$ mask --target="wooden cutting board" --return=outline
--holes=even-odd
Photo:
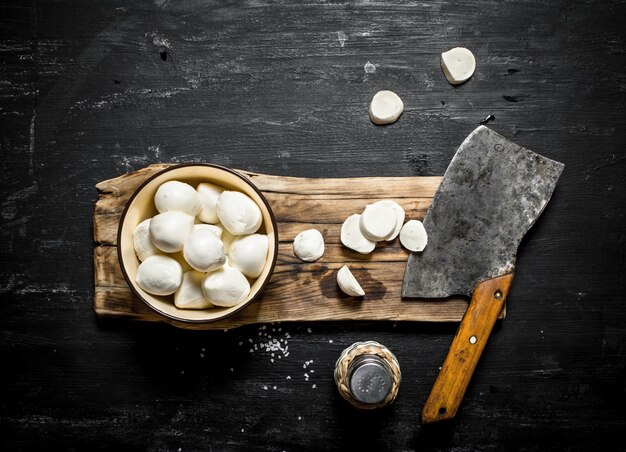
[[[228,319],[208,324],[187,324],[166,319],[152,310],[132,294],[123,277],[117,258],[117,232],[120,215],[133,191],[147,178],[170,165],[158,164],[96,184],[99,194],[93,217],[95,246],[94,252],[95,290],[94,309],[99,317],[122,318],[154,322],[167,322],[182,328],[197,329],[215,329],[232,328],[247,324],[271,322],[302,321],[374,320],[439,322],[460,321],[467,307],[467,300],[460,298],[440,300],[402,300],[401,287],[408,252],[402,248],[398,240],[382,243],[369,255],[362,255],[345,248],[339,239],[341,223],[351,214],[361,212],[367,204],[380,199],[395,199],[406,211],[407,219],[423,219],[442,177],[378,177],[331,179],[316,179],[273,176],[242,171],[265,194],[278,222],[279,252],[276,267],[269,283],[260,297],[243,310]],[[323,233],[326,246],[324,256],[315,263],[303,263],[293,255],[292,240],[300,231],[314,227]],[[346,263],[367,293],[361,300],[345,296],[336,285],[336,271]]]

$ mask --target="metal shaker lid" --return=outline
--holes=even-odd
[[[349,388],[352,395],[357,401],[366,404],[377,404],[383,402],[391,391],[393,382],[392,381],[390,370],[383,359],[375,355],[363,355],[355,359],[356,360],[350,365]]]

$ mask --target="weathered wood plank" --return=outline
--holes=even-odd
[[[196,329],[211,329],[274,321],[333,320],[460,321],[468,303],[462,298],[439,301],[401,300],[401,286],[408,252],[401,247],[398,240],[378,244],[374,252],[368,255],[359,254],[342,246],[339,237],[341,222],[350,214],[361,211],[369,201],[388,198],[395,199],[405,207],[409,218],[422,218],[441,178],[434,177],[319,179],[269,176],[255,173],[245,172],[264,192],[277,218],[279,231],[279,254],[273,276],[261,297],[236,316],[216,323],[192,326]],[[100,317],[122,317],[149,321],[164,320],[152,313],[145,315],[147,309],[128,289],[117,260],[116,236],[119,217],[133,190],[147,178],[167,166],[156,165],[97,184],[100,196],[94,211],[94,238],[97,243],[107,245],[94,247],[94,271],[96,291],[93,308]],[[316,263],[303,263],[293,255],[292,242],[297,233],[314,226],[322,232],[326,240],[325,255]],[[336,285],[336,271],[344,264],[348,264],[366,292],[366,296],[361,300],[354,300],[342,294]],[[188,324],[169,322],[181,327],[190,328]]]

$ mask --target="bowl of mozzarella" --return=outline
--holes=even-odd
[[[260,294],[272,275],[278,252],[278,239],[276,222],[269,204],[258,188],[246,177],[231,169],[211,164],[182,164],[165,169],[146,180],[131,196],[122,214],[118,230],[118,258],[125,279],[132,291],[151,308],[169,319],[190,323],[202,323],[220,320],[244,308]]]

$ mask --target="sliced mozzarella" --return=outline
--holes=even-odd
[[[325,249],[323,236],[317,229],[310,229],[301,232],[294,238],[293,246],[294,254],[303,261],[308,262],[312,262],[317,260],[322,257]]]
[[[154,255],[149,257],[140,264],[137,271],[136,279],[137,285],[150,294],[163,296],[173,294],[181,285],[183,273],[182,268],[178,262],[168,256],[158,255]]]
[[[373,97],[369,107],[369,115],[372,122],[379,125],[389,124],[395,122],[399,118],[403,111],[404,106],[400,97],[394,92],[388,90],[384,90],[376,93]]]
[[[396,216],[396,222],[395,226],[393,230],[385,239],[387,241],[391,241],[395,239],[399,234],[404,222],[405,216],[405,212],[403,208],[396,202],[392,200],[384,200],[380,202],[387,206],[391,207],[394,211]]]
[[[250,284],[244,275],[238,270],[229,266],[224,266],[216,271],[209,273],[202,283],[202,289],[204,294],[215,306],[228,307],[234,306],[244,301],[248,296],[250,292]]]
[[[181,285],[174,295],[174,302],[176,307],[180,309],[207,309],[214,306],[204,295],[202,288],[202,283],[207,275],[203,273],[195,271],[189,271],[184,273]]]
[[[409,220],[402,228],[400,234],[400,241],[403,246],[409,250],[415,252],[421,252],[426,247],[428,239],[427,233],[421,221],[417,220]]]
[[[149,227],[150,238],[155,246],[166,253],[172,253],[182,250],[185,240],[189,234],[194,224],[194,217],[185,213],[178,211],[172,211],[159,214],[152,218]]]
[[[224,190],[224,189],[216,185],[208,183],[202,183],[197,186],[196,190],[200,198],[201,204],[201,210],[198,216],[200,220],[206,223],[216,224],[219,220],[217,214],[217,201],[220,195]]]
[[[257,278],[262,272],[266,263],[269,245],[268,235],[262,234],[251,234],[253,235],[242,236],[235,239],[230,246],[228,253],[229,265],[239,270],[246,276],[250,278]]]
[[[341,228],[341,241],[346,247],[363,254],[368,254],[374,250],[376,243],[366,238],[361,231],[360,222],[361,215],[357,214],[353,214],[344,221]]]
[[[225,255],[223,243],[215,234],[214,232],[206,228],[199,227],[193,230],[188,236],[184,243],[183,254],[186,261],[196,270],[202,272],[207,272],[216,270],[225,264]]]
[[[143,261],[149,257],[156,254],[160,254],[162,252],[151,242],[149,231],[149,226],[152,219],[146,219],[135,228],[133,232],[133,241],[135,253],[140,261]]]
[[[343,265],[337,273],[337,282],[339,287],[342,291],[348,295],[353,296],[363,296],[366,294],[362,288],[347,266]]]
[[[224,191],[219,197],[217,201],[217,214],[220,221],[225,228],[234,235],[245,235],[254,233],[260,228],[262,221],[262,215],[259,207],[253,200],[241,192],[229,191]]]
[[[372,204],[367,205],[360,218],[360,225],[361,231],[365,237],[374,242],[384,240],[393,233],[397,222],[397,216],[393,207],[386,203],[380,201]]]
[[[462,47],[457,47],[441,54],[441,66],[444,73],[449,82],[454,85],[460,84],[468,80],[474,73],[476,66],[475,58],[471,51]]]
[[[154,202],[157,209],[160,213],[175,211],[183,212],[195,217],[199,214],[202,208],[200,197],[194,188],[188,184],[177,181],[168,181],[159,186],[155,195]]]

